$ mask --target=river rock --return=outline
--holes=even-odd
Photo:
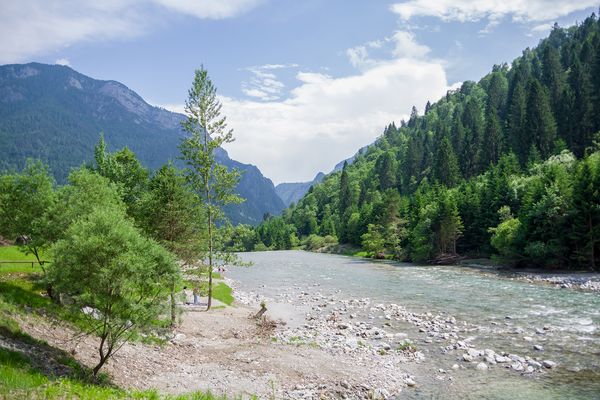
[[[467,352],[472,358],[476,358],[481,356],[483,352],[480,350],[472,349],[468,349]]]
[[[538,368],[538,369],[542,367],[542,364],[534,360],[529,360],[528,362],[530,366],[533,366],[534,368]]]
[[[543,361],[542,362],[543,366],[549,369],[555,368],[556,367],[556,363],[553,361],[549,360],[545,360]]]
[[[411,378],[406,378],[405,380],[404,378],[404,382],[408,387],[412,387],[416,386],[416,382]]]
[[[487,364],[481,362],[477,364],[476,369],[480,371],[486,371],[488,368]]]
[[[486,360],[484,361],[490,364],[496,364],[496,362],[494,358],[489,356],[485,356],[484,360]]]
[[[521,364],[526,363],[526,360],[522,357],[518,355],[513,354],[509,354],[508,357],[512,360],[521,363]]]
[[[381,343],[380,343],[379,347],[385,350],[391,350],[391,346],[387,343],[383,342]]]
[[[348,338],[346,341],[346,347],[352,350],[353,350],[357,349],[359,345],[358,343],[358,339],[354,338]]]
[[[520,362],[516,361],[510,364],[511,368],[516,371],[523,371],[524,369],[523,365]]]
[[[473,361],[473,357],[470,355],[466,353],[462,355],[462,357],[464,361],[468,362],[472,362]]]
[[[539,345],[535,345],[533,346],[534,350],[541,351],[545,350],[544,349],[543,346]]]
[[[389,393],[386,389],[380,388],[376,388],[373,393],[373,399],[378,400],[385,400],[391,397]]]
[[[511,361],[511,359],[507,357],[496,354],[494,358],[497,363],[507,363]]]

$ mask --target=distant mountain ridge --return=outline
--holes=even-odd
[[[93,159],[93,146],[98,141],[100,132],[104,132],[109,151],[128,146],[147,168],[156,169],[169,160],[176,160],[179,153],[178,145],[183,133],[179,124],[186,116],[147,104],[138,94],[119,82],[96,80],[65,66],[30,63],[0,66],[0,146],[2,153],[0,160],[0,170],[21,168],[27,158],[38,158],[48,163],[58,182],[65,182],[69,170]],[[272,181],[264,176],[257,167],[230,159],[226,151],[221,149],[217,154],[218,161],[230,168],[237,168],[243,173],[237,191],[246,201],[241,204],[227,209],[227,213],[233,223],[258,224],[265,213],[277,216],[285,206],[276,193]]]
[[[320,171],[311,182],[305,182],[283,183],[279,184],[274,188],[277,194],[284,203],[286,207],[289,207],[292,203],[296,203],[309,191],[310,187],[317,183],[321,182],[326,175]]]
[[[322,172],[319,172],[312,181],[308,182],[280,183],[275,188],[277,194],[282,200],[286,207],[288,207],[293,203],[297,203],[310,189],[310,187],[318,183],[322,182],[327,175]],[[366,146],[359,149],[359,151],[351,157],[336,164],[332,171],[330,173],[341,171],[345,162],[351,165],[355,158],[369,146]]]

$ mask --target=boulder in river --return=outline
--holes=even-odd
[[[476,369],[480,371],[484,371],[488,370],[488,368],[487,364],[481,362],[477,364]]]

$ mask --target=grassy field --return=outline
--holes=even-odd
[[[223,282],[218,282],[213,287],[213,297],[218,300],[227,305],[231,305],[234,300],[232,293],[232,288],[227,285]]]
[[[30,261],[34,262],[34,267],[32,268],[31,264],[15,263],[0,263],[0,274],[15,272],[20,272],[33,273],[42,271],[34,255],[32,254],[26,254],[21,250],[19,246],[0,246],[0,261]],[[43,254],[41,257],[43,261],[47,261]]]

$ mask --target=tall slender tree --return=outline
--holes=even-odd
[[[453,150],[449,139],[445,135],[438,146],[438,147],[435,159],[434,171],[435,177],[439,182],[449,187],[455,186],[458,182],[460,178],[460,172],[457,160]]]
[[[533,141],[532,145],[535,145],[540,152],[543,158],[549,157],[554,149],[554,144],[556,137],[556,123],[554,119],[547,94],[544,88],[537,79],[532,79],[529,84],[528,89],[526,118],[525,123],[525,131]]]
[[[216,221],[224,219],[223,207],[228,204],[240,203],[242,200],[234,191],[239,180],[239,173],[235,170],[229,170],[215,159],[215,151],[222,145],[233,141],[233,130],[227,128],[226,117],[221,115],[222,105],[216,94],[217,90],[209,77],[207,70],[202,67],[196,71],[192,86],[189,90],[185,106],[186,120],[182,122],[182,127],[190,135],[183,139],[179,146],[181,157],[187,165],[185,175],[191,187],[203,197],[206,218],[208,275],[208,298],[207,311],[211,308],[212,302],[213,270],[215,259],[215,233]]]

